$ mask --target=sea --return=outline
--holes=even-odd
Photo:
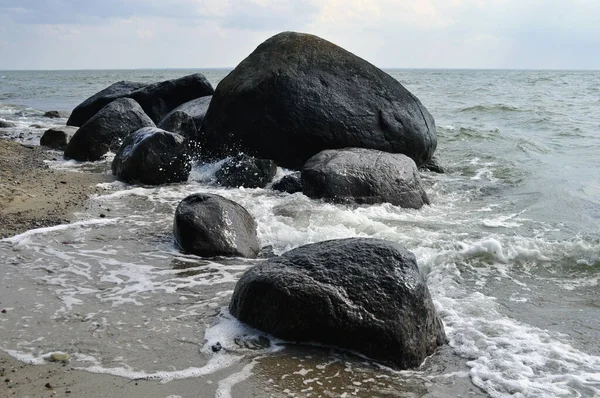
[[[600,397],[600,71],[516,70],[385,70],[420,99],[436,120],[438,140],[436,156],[446,173],[421,172],[421,177],[432,204],[416,211],[386,204],[368,205],[333,204],[267,189],[222,188],[215,183],[214,173],[220,164],[196,164],[187,183],[152,187],[113,182],[99,185],[101,192],[89,198],[70,224],[32,230],[0,241],[0,306],[8,311],[0,317],[0,348],[21,361],[34,364],[45,363],[53,352],[68,353],[71,367],[133,379],[152,379],[166,384],[193,377],[214,397]],[[275,255],[312,242],[359,236],[385,239],[403,244],[416,255],[449,341],[416,370],[396,371],[355,353],[317,345],[301,346],[274,338],[237,321],[226,310],[237,280],[246,269],[262,260],[203,258],[178,252],[172,236],[174,209],[185,196],[197,192],[213,192],[242,204],[257,221],[260,244]],[[230,69],[178,70],[0,71],[0,118],[17,126],[0,130],[0,137],[36,146],[45,128],[66,123],[66,118],[50,119],[42,116],[46,110],[69,111],[90,96],[120,79],[152,83],[201,71],[215,87]],[[110,173],[110,158],[94,163],[63,161],[60,152],[48,167],[64,170]],[[277,179],[291,172],[280,168]]]

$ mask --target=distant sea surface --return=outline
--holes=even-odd
[[[73,365],[93,372],[168,380],[195,377],[212,387],[216,396],[243,396],[262,393],[272,396],[380,396],[600,397],[600,71],[386,70],[421,100],[436,120],[438,139],[437,157],[446,174],[421,173],[432,203],[420,210],[401,209],[387,204],[368,206],[336,205],[264,189],[225,189],[214,184],[215,165],[197,165],[187,183],[158,187],[133,186],[117,182],[103,185],[105,193],[92,198],[73,224],[32,231],[0,242],[0,274],[2,307],[19,308],[0,318],[0,348],[25,361],[37,363],[55,351],[70,353]],[[374,237],[400,242],[415,253],[445,326],[449,342],[416,371],[397,372],[344,352],[327,349],[295,347],[267,336],[272,342],[266,347],[260,333],[237,322],[226,310],[234,285],[245,269],[257,261],[236,259],[208,260],[181,254],[174,247],[171,230],[174,210],[181,199],[192,192],[214,192],[241,203],[257,219],[260,242],[278,254],[311,242],[355,236]],[[0,129],[0,137],[38,145],[42,131],[67,120],[43,118],[44,110],[69,111],[88,97],[117,81],[155,82],[198,72],[191,70],[100,70],[96,71],[0,71],[0,119],[14,123],[15,127]],[[93,163],[65,162],[58,152],[52,168],[109,172],[111,159]],[[200,69],[215,87],[229,69]],[[224,349],[215,352],[210,348],[218,341]]]

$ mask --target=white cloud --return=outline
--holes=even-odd
[[[280,31],[293,30],[317,34],[342,46],[377,65],[387,67],[406,67],[539,68],[548,67],[571,68],[600,68],[600,55],[592,49],[600,48],[600,27],[596,19],[600,12],[600,2],[593,0],[457,0],[175,0],[167,2],[162,0],[64,0],[53,2],[38,0],[3,0],[0,4],[0,23],[3,53],[0,59],[0,68],[105,68],[234,66],[266,38]]]

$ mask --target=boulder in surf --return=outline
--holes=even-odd
[[[256,223],[253,218],[245,208],[237,203],[215,194],[195,193],[184,198],[179,204],[175,213],[173,232],[177,245],[185,252],[204,257],[227,256],[255,258],[260,248],[257,238]]]
[[[60,126],[51,128],[45,131],[40,139],[40,145],[53,149],[58,150],[65,150],[66,147],[72,136],[77,132],[78,128],[73,126]]]
[[[157,185],[187,181],[191,168],[191,164],[185,149],[184,136],[151,127],[147,127],[136,131],[125,138],[112,163],[112,173],[121,181],[133,183],[140,183],[150,185]]]
[[[216,180],[220,185],[230,187],[263,188],[273,180],[277,170],[277,166],[273,161],[266,159],[257,159],[243,154],[239,154],[226,161],[215,174]]]
[[[353,202],[361,204],[390,203],[397,206],[417,209],[430,202],[426,193],[422,186],[419,174],[414,161],[405,155],[389,153],[371,149],[357,148],[347,148],[338,150],[325,150],[310,158],[305,164],[301,173],[303,193],[312,198],[321,198],[335,202],[346,203]]]
[[[237,283],[229,305],[230,314],[251,326],[279,338],[295,342],[318,343],[352,350],[400,369],[416,368],[446,340],[443,325],[437,314],[424,278],[419,269],[414,255],[398,243],[368,238],[352,238],[310,244],[269,259],[247,270]]]

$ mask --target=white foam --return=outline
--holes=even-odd
[[[0,242],[5,242],[12,243],[16,245],[27,243],[31,237],[48,234],[59,231],[62,231],[74,228],[78,228],[90,226],[105,225],[117,223],[118,219],[114,218],[110,219],[94,219],[65,224],[56,225],[56,226],[45,227],[29,230],[21,234],[0,240]]]

